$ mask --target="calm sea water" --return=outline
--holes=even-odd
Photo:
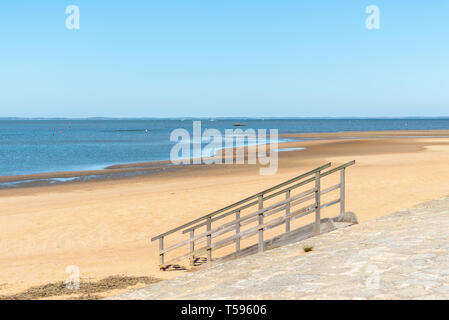
[[[161,160],[168,160],[170,151],[174,143],[169,141],[171,131],[177,128],[184,128],[192,132],[192,120],[184,120],[0,120],[0,176],[5,176],[58,171],[99,169],[115,164]],[[247,127],[241,128],[268,129],[278,129],[280,133],[305,132],[369,131],[388,130],[416,130],[449,129],[449,119],[241,119],[230,119],[202,120],[202,127],[219,129],[223,134],[225,129],[236,129],[232,125],[236,123],[245,123]]]

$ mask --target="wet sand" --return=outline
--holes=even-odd
[[[355,212],[362,222],[449,194],[449,130],[439,131],[406,131],[288,135],[296,137],[323,139],[309,141],[283,143],[278,148],[307,148],[303,150],[279,152],[279,169],[276,175],[260,177],[258,165],[212,165],[184,166],[174,170],[156,171],[151,174],[119,179],[111,179],[38,187],[0,190],[0,294],[18,293],[32,286],[65,280],[68,275],[65,271],[67,266],[76,264],[80,269],[82,279],[97,280],[116,275],[137,276],[153,276],[157,278],[168,278],[178,275],[183,272],[160,272],[157,265],[157,243],[150,243],[149,238],[316,167],[329,162],[340,164],[355,159],[358,163],[347,171],[347,210]],[[125,165],[112,170],[136,170],[136,165]],[[59,173],[51,176],[70,175],[74,173]],[[140,164],[144,167],[153,164]]]

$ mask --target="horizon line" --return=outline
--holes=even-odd
[[[380,119],[378,120],[387,119],[449,119],[449,115],[447,116],[330,116],[290,117],[254,117],[244,116],[240,117],[236,116],[227,116],[221,117],[203,116],[195,117],[191,116],[185,117],[105,117],[101,116],[93,117],[0,117],[0,120],[197,120],[236,120],[241,119],[252,120],[287,120],[296,119],[300,120],[315,119],[333,119],[337,120],[344,119],[350,120],[352,119],[356,120],[361,119]]]

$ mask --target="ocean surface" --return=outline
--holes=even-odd
[[[111,120],[11,120],[0,120],[0,176],[22,175],[26,174],[63,171],[103,169],[109,165],[162,160],[169,160],[171,149],[176,142],[170,142],[170,134],[174,129],[183,128],[192,133],[193,119]],[[232,124],[239,123],[248,125],[240,129],[278,129],[280,133],[295,133],[355,131],[404,130],[422,130],[449,129],[449,118],[431,119],[274,119],[240,119],[201,119],[203,130],[209,128],[217,129],[223,133],[225,129],[237,129]]]

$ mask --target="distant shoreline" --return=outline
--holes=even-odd
[[[414,116],[392,117],[387,116],[367,117],[362,116],[358,117],[354,116],[346,117],[306,117],[249,117],[244,116],[240,117],[236,116],[226,117],[217,117],[209,116],[195,117],[188,116],[184,117],[74,117],[76,118],[64,117],[0,117],[0,121],[9,120],[36,120],[61,121],[94,120],[208,120],[212,119],[219,120],[271,120],[280,120],[284,119],[289,120],[303,120],[314,119],[333,120],[331,119],[340,120],[380,120],[384,119],[399,120],[417,120],[421,119],[426,120],[437,119],[449,119],[449,116]]]

